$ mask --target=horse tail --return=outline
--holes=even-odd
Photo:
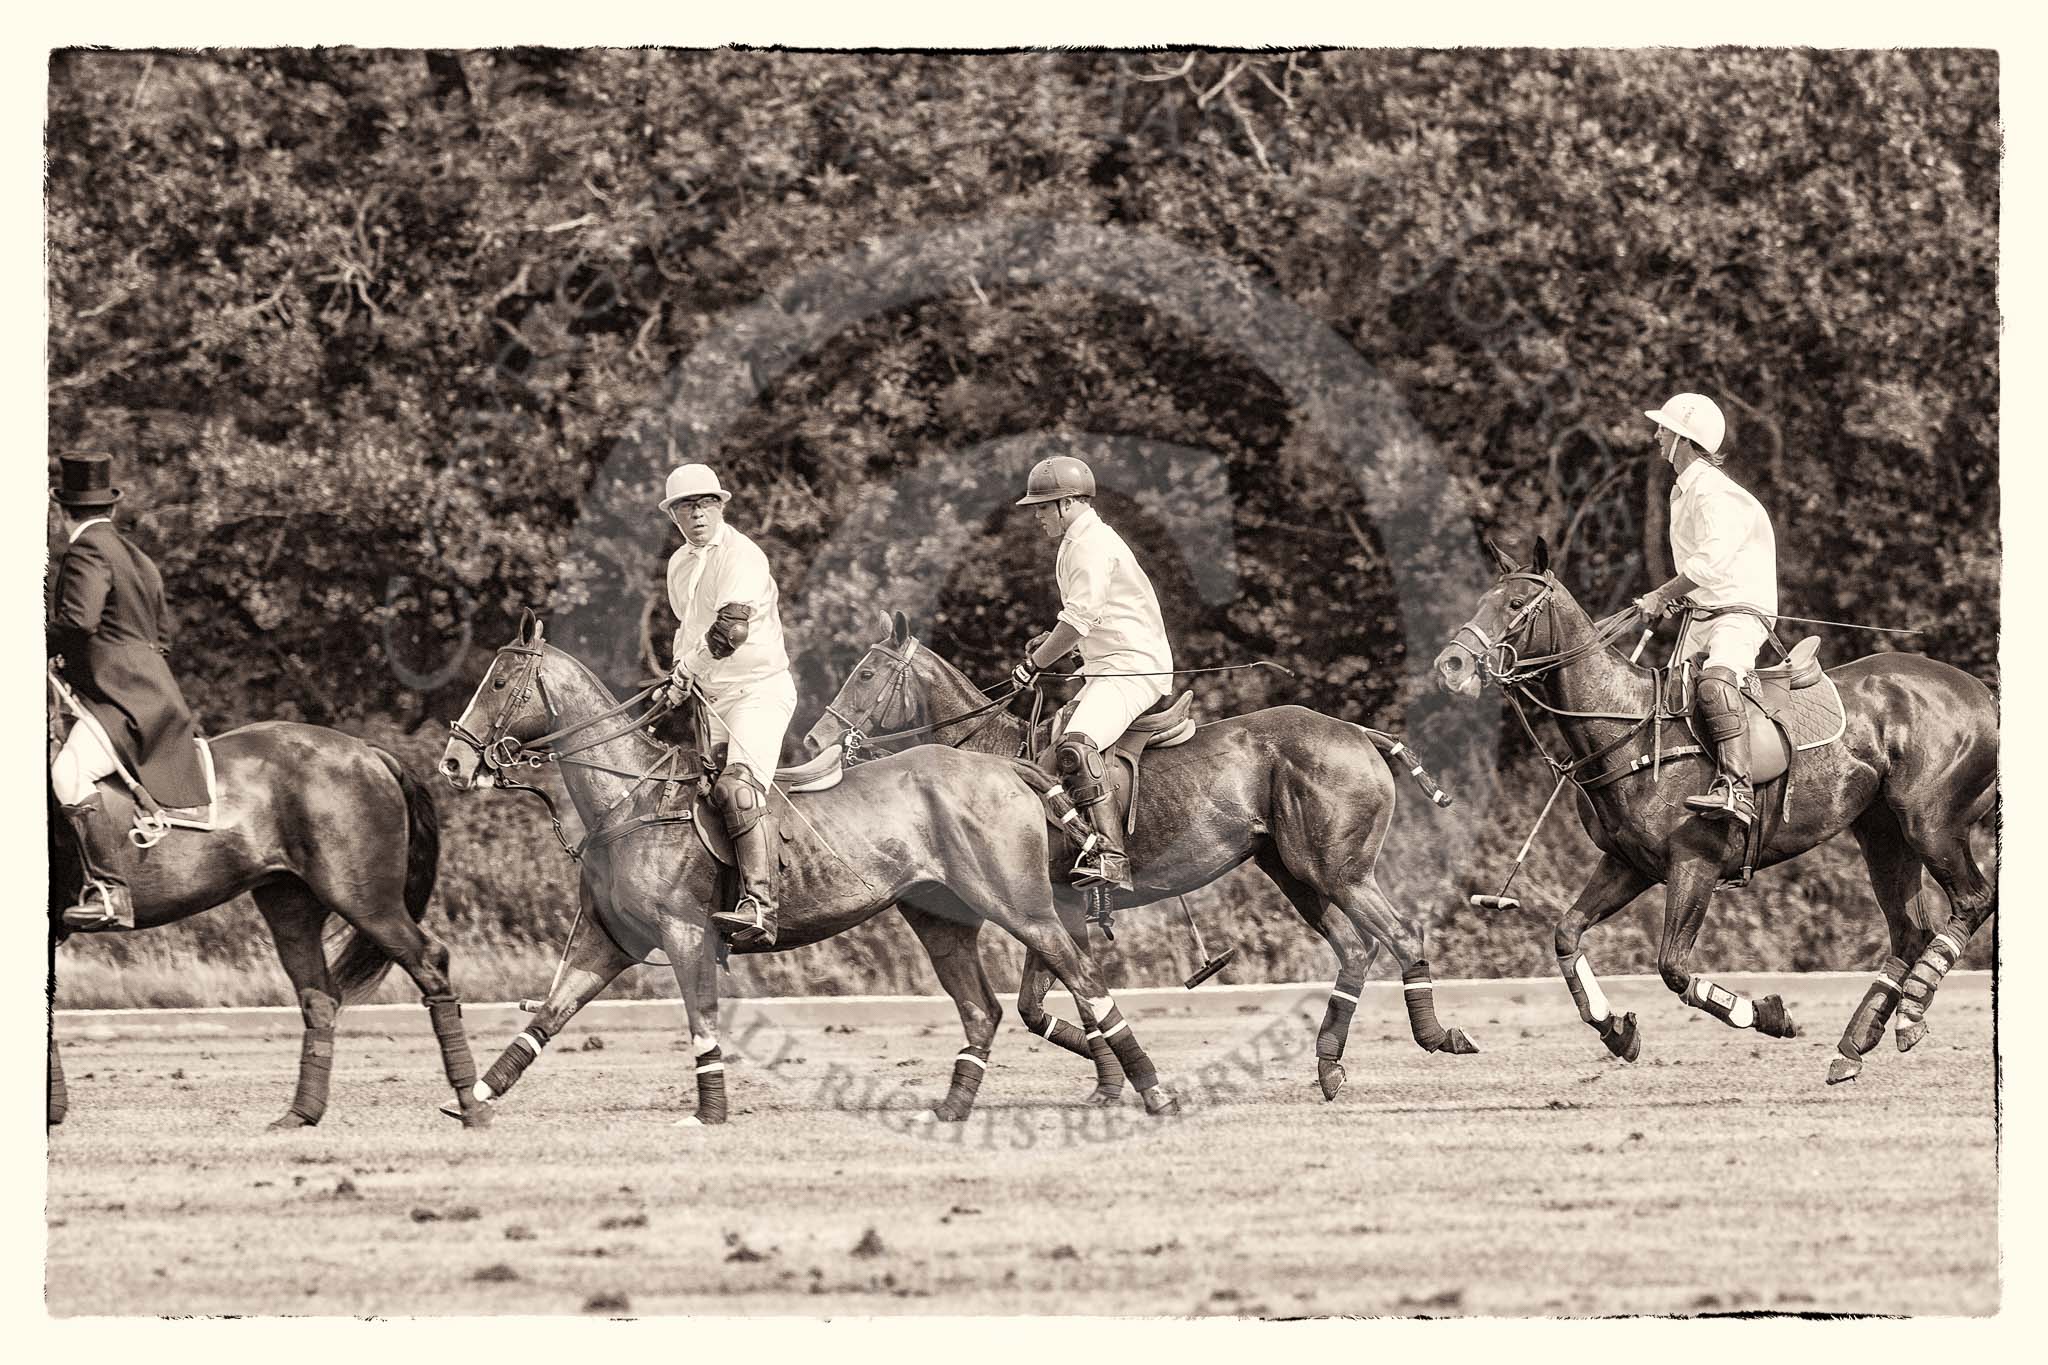
[[[407,824],[406,874],[404,885],[405,908],[416,923],[422,921],[437,878],[440,837],[438,813],[430,789],[416,778],[395,755],[379,746],[370,745],[398,782],[406,804]],[[345,1002],[356,1002],[373,990],[394,962],[373,940],[352,927],[347,934],[330,971]]]
[[[1413,751],[1394,735],[1366,727],[1360,727],[1389,761],[1401,763],[1432,803],[1441,808],[1453,805],[1453,799],[1420,763]]]

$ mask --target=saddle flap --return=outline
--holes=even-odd
[[[834,744],[814,758],[802,764],[777,769],[775,783],[788,792],[805,792],[826,790],[838,784],[844,777],[844,750],[842,745]]]
[[[1125,731],[1128,736],[1158,736],[1172,732],[1188,722],[1191,710],[1192,691],[1185,691],[1168,703],[1162,703],[1134,718]],[[1148,738],[1147,745],[1156,747],[1158,742],[1156,738]]]

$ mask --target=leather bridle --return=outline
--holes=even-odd
[[[895,665],[893,672],[878,686],[858,717],[850,717],[830,703],[824,712],[843,726],[840,742],[848,765],[862,760],[870,748],[877,756],[896,752],[895,742],[932,734],[969,720],[982,718],[981,724],[952,744],[961,748],[994,722],[994,714],[1007,705],[1018,691],[1013,685],[986,703],[956,716],[909,728],[870,734],[866,726],[889,723],[892,714],[908,720],[917,708],[910,695],[913,675],[911,661],[919,647],[919,640],[910,637],[901,653],[881,642],[870,647],[869,660],[878,654]]]

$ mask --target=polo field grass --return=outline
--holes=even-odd
[[[921,1126],[914,1114],[943,1095],[959,1032],[946,1002],[734,1002],[727,1013],[733,1117],[722,1129],[672,1127],[695,1104],[689,1053],[675,1005],[595,1005],[561,1034],[484,1131],[465,1131],[435,1112],[447,1095],[432,1034],[418,1007],[342,1012],[330,1112],[318,1129],[265,1132],[291,1082],[297,1014],[59,1014],[71,1114],[49,1137],[47,1303],[53,1315],[672,1314],[1577,1315],[1739,1312],[1989,1314],[2000,1306],[1991,978],[1959,971],[1944,984],[1920,1047],[1902,1056],[1887,1043],[1852,1085],[1822,1083],[1837,1030],[1868,984],[1864,975],[1751,977],[1747,988],[1782,993],[1804,1033],[1785,1041],[1734,1031],[1676,1003],[1656,978],[1609,979],[1614,1007],[1640,1014],[1644,1052],[1634,1066],[1607,1058],[1556,981],[1444,982],[1437,990],[1485,1050],[1476,1056],[1424,1055],[1409,1041],[1395,987],[1369,986],[1350,1037],[1348,1087],[1330,1104],[1316,1091],[1312,1039],[1326,987],[1131,995],[1126,1008],[1184,1107],[1173,1119],[1085,1106],[1089,1068],[1006,1020],[975,1112],[964,1125]],[[522,1016],[472,1003],[465,1015],[478,1056],[494,1056]]]

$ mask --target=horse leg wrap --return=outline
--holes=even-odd
[[[1755,1012],[1752,1004],[1747,998],[1716,984],[1704,976],[1695,975],[1690,978],[1681,998],[1684,1003],[1711,1015],[1735,1028],[1749,1028],[1755,1023]]]
[[[333,998],[314,988],[299,992],[302,1015],[305,1026],[297,1085],[288,1113],[297,1116],[308,1127],[320,1123],[328,1104],[334,1051],[335,1025],[339,1005]]]
[[[1085,1037],[1087,1049],[1095,1064],[1097,1085],[1096,1097],[1111,1100],[1122,1093],[1126,1073],[1119,1061],[1119,1054],[1106,1038],[1102,1028],[1087,1030]]]
[[[56,1042],[53,1033],[49,1039],[46,1126],[55,1126],[63,1123],[68,1112],[68,1091]]]
[[[941,1121],[958,1122],[966,1119],[971,1111],[987,1068],[988,1047],[970,1045],[957,1054],[948,1094],[934,1112]]]
[[[1035,1022],[1027,1021],[1027,1027],[1058,1047],[1084,1057],[1094,1056],[1089,1037],[1079,1028],[1066,1021],[1044,1014]]]
[[[458,1095],[467,1096],[474,1091],[477,1080],[476,1066],[466,1032],[461,1022],[461,1007],[459,998],[452,995],[429,997],[424,1000],[439,1047],[446,1077]]]
[[[721,1049],[715,1045],[696,1056],[697,1119],[705,1125],[720,1124],[727,1121],[728,1115],[725,1069]]]
[[[1319,1061],[1336,1061],[1342,1059],[1348,1033],[1358,1002],[1358,997],[1339,989],[1333,989],[1327,1004],[1324,1018],[1317,1037],[1316,1052]]]
[[[1962,954],[1967,941],[1967,931],[1953,918],[1948,926],[1934,935],[1905,981],[1898,1011],[1901,1022],[1914,1025],[1923,1018],[1942,979]]]
[[[537,1021],[516,1036],[485,1074],[479,1098],[493,1098],[505,1094],[532,1062],[536,1060],[551,1040],[551,1032]]]
[[[1611,1009],[1597,978],[1582,952],[1575,951],[1567,955],[1561,955],[1559,959],[1564,979],[1584,1022],[1597,1028],[1602,1027],[1612,1014]]]
[[[1424,1051],[1434,1053],[1444,1046],[1448,1035],[1437,1019],[1433,1002],[1433,984],[1426,961],[1419,959],[1403,971],[1404,1000],[1413,1038]]]
[[[1868,1053],[1881,1041],[1885,1025],[1900,1002],[1902,987],[1908,968],[1902,959],[1893,956],[1887,960],[1878,978],[1871,985],[1849,1021],[1838,1047],[1842,1055],[1856,1058]]]
[[[1113,1005],[1100,1022],[1102,1039],[1114,1055],[1114,1059],[1133,1086],[1142,1093],[1153,1089],[1159,1084],[1156,1070],[1145,1051],[1132,1034],[1118,1007]]]

